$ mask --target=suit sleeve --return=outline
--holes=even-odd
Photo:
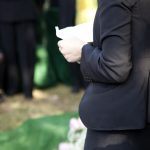
[[[128,78],[130,71],[132,67],[131,56],[131,6],[124,0],[101,0],[100,8],[99,17],[96,26],[98,25],[98,29],[99,27],[101,32],[96,34],[100,34],[100,42],[101,48],[92,46],[91,44],[86,44],[88,45],[83,46],[82,50],[81,63],[81,71],[86,81],[87,80],[91,80],[95,82],[114,83],[119,83],[123,82]]]

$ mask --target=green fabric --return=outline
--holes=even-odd
[[[19,127],[11,131],[3,132],[5,133],[0,133],[0,150],[58,150],[58,144],[61,142],[66,140],[67,136],[69,121],[71,117],[73,117],[77,116],[77,113],[67,113],[62,115],[56,116],[49,116],[38,119],[29,120]]]
[[[36,54],[37,60],[35,67],[34,79],[34,83],[36,87],[41,88],[46,88],[50,86],[55,85],[57,82],[57,78],[54,70],[54,66],[52,66],[52,65],[49,61],[49,59],[47,49],[46,49],[43,47],[38,47],[37,50]]]
[[[57,43],[59,39],[56,37],[55,26],[58,26],[58,10],[54,8],[51,8],[50,10],[46,12],[45,16],[46,20],[46,27],[47,35],[46,33],[47,39],[47,48],[50,60],[52,65],[54,66],[56,75],[58,80],[66,84],[71,84],[71,78],[69,66],[68,62],[67,62],[59,51],[57,44]]]
[[[51,9],[43,13],[43,15],[41,15],[45,18],[40,19],[40,17],[39,16],[39,20],[43,21],[43,27],[39,28],[40,31],[39,32],[42,37],[43,41],[43,45],[47,45],[45,46],[41,46],[41,48],[38,48],[36,53],[37,59],[35,66],[35,71],[34,82],[35,86],[39,87],[40,88],[45,88],[56,84],[57,83],[61,83],[59,82],[69,85],[71,85],[72,81],[70,73],[70,70],[68,62],[67,62],[59,51],[58,48],[57,43],[59,39],[56,37],[55,26],[58,26],[58,10],[54,8],[51,8]],[[44,32],[43,33],[43,34],[40,33]]]

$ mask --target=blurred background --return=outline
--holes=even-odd
[[[57,45],[58,39],[55,34],[55,26],[62,28],[87,22],[93,20],[97,5],[97,0],[19,0],[0,0],[0,150],[55,150],[59,149],[68,150],[67,148],[59,148],[60,143],[68,140],[69,123],[72,118],[78,118],[78,106],[85,89],[89,85],[83,79],[80,70],[80,65],[76,63],[68,63],[59,52]]]

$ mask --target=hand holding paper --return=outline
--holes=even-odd
[[[93,22],[89,22],[91,23],[87,23],[79,25],[73,27],[69,27],[59,30],[58,26],[57,28],[56,26],[56,34],[60,39],[64,39],[58,42],[58,46],[60,51],[68,62],[76,62],[80,61],[82,48],[86,43],[94,41],[93,40]]]
[[[75,37],[76,38],[71,38],[63,40],[61,40],[58,42],[58,46],[60,51],[68,62],[76,62],[80,61],[81,56],[81,52],[83,45],[87,44],[86,43],[82,41]]]

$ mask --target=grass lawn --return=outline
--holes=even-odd
[[[0,133],[0,149],[3,150],[58,150],[58,147],[59,143],[65,141],[67,138],[67,134],[69,125],[69,121],[71,117],[76,117],[77,115],[77,113],[64,113],[66,114],[52,116],[48,116],[37,119],[31,119],[22,124],[21,126],[11,131]]]
[[[69,125],[69,121],[71,117],[78,116],[78,106],[80,101],[83,94],[83,90],[77,94],[72,94],[69,86],[59,85],[45,90],[39,90],[35,89],[33,92],[34,97],[32,101],[28,101],[24,99],[23,95],[19,94],[12,97],[6,97],[5,102],[0,104],[0,150],[40,150],[58,150],[58,144],[66,139],[67,134]]]
[[[12,129],[15,128],[20,125],[25,121],[31,118],[37,118],[48,115],[52,115],[61,114],[65,112],[75,112],[78,110],[78,106],[81,98],[83,94],[83,90],[77,94],[73,94],[69,91],[71,91],[70,87],[62,85],[59,85],[45,90],[38,90],[36,88],[33,92],[34,98],[32,101],[28,101],[24,99],[24,97],[20,94],[21,95],[16,95],[12,97],[6,97],[6,101],[4,103],[0,104],[0,132],[3,131],[7,131]]]

